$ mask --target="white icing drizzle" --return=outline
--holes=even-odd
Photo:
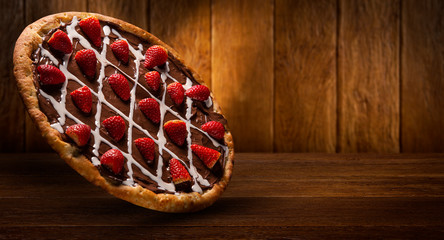
[[[142,173],[157,183],[159,189],[166,190],[177,194],[173,183],[163,182],[162,177],[163,159],[161,155],[164,151],[168,152],[172,157],[177,159],[182,162],[187,169],[194,180],[192,190],[196,192],[203,193],[199,184],[210,187],[210,183],[198,173],[196,168],[193,164],[193,159],[191,147],[191,128],[195,129],[207,136],[211,141],[215,147],[222,147],[225,153],[224,160],[228,154],[228,147],[219,143],[205,132],[192,124],[190,120],[192,116],[192,99],[187,97],[185,101],[187,106],[185,119],[165,104],[166,90],[166,80],[169,78],[176,82],[179,82],[169,74],[169,65],[168,61],[163,69],[155,68],[161,75],[162,83],[165,89],[161,99],[156,98],[143,86],[139,82],[139,70],[140,64],[144,59],[143,48],[142,44],[138,44],[138,50],[128,43],[129,49],[135,58],[134,60],[136,68],[134,76],[130,76],[106,59],[107,46],[110,42],[109,35],[111,32],[120,39],[129,42],[120,33],[106,25],[103,28],[104,35],[102,52],[99,52],[92,47],[88,40],[78,33],[75,29],[78,24],[78,18],[74,17],[70,25],[66,25],[66,32],[72,43],[74,38],[86,49],[91,49],[95,52],[97,59],[101,64],[99,75],[97,80],[99,85],[97,92],[91,91],[98,99],[95,117],[95,128],[91,133],[94,139],[92,163],[96,166],[100,165],[99,154],[99,148],[101,143],[107,144],[112,148],[119,148],[104,138],[100,136],[100,120],[102,109],[102,104],[104,104],[129,122],[127,137],[128,152],[121,151],[127,161],[128,174],[129,178],[122,183],[131,186],[135,185],[133,177],[133,166],[139,168]],[[106,100],[102,92],[103,82],[105,75],[105,67],[109,65],[113,67],[135,84],[131,88],[130,109],[128,117]],[[54,65],[59,65],[59,69],[64,73],[67,79],[61,88],[61,98],[60,102],[50,95],[39,89],[40,94],[51,102],[59,116],[56,123],[51,124],[52,127],[61,133],[65,133],[61,125],[65,125],[66,117],[71,119],[78,124],[85,124],[66,110],[65,106],[66,102],[67,88],[68,80],[72,80],[83,86],[87,85],[67,70],[68,64],[71,54],[65,54],[61,63],[47,50],[40,45],[41,55],[41,62],[46,56]],[[140,87],[159,103],[161,116],[160,125],[156,140],[149,132],[133,121],[133,117],[136,103],[136,87]],[[188,143],[187,155],[190,167],[172,151],[166,147],[166,139],[164,134],[163,125],[164,118],[167,111],[186,123],[187,133],[187,145]],[[155,176],[134,159],[132,155],[132,133],[133,127],[139,130],[152,139],[159,147],[159,157]],[[188,77],[184,86],[185,91],[192,86],[192,81]],[[211,96],[205,103],[207,107],[211,107],[212,103]]]

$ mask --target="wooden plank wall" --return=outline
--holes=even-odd
[[[318,1],[302,0],[192,0],[188,1],[120,0],[51,0],[47,1],[22,0],[18,1],[1,1],[1,31],[10,33],[1,35],[1,55],[9,57],[0,59],[0,70],[2,78],[0,93],[0,130],[4,136],[0,140],[0,152],[51,151],[41,138],[26,113],[16,91],[12,73],[12,52],[15,41],[25,26],[43,16],[62,11],[90,11],[117,17],[148,30],[176,49],[192,67],[198,71],[212,89],[228,120],[233,133],[237,152],[444,152],[444,1],[438,0],[322,0]]]

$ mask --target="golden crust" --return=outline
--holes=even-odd
[[[51,127],[45,114],[41,111],[39,107],[36,89],[33,82],[34,77],[31,56],[42,42],[42,37],[51,30],[60,26],[61,22],[67,23],[71,21],[74,16],[81,18],[92,16],[96,17],[100,20],[114,23],[120,26],[124,30],[142,38],[154,44],[162,45],[187,69],[200,84],[204,84],[199,75],[192,69],[184,64],[183,60],[179,57],[176,51],[146,31],[124,21],[99,14],[82,12],[65,12],[44,17],[26,27],[18,39],[14,51],[14,73],[17,83],[18,88],[29,114],[38,128],[42,135],[53,149],[60,155],[62,159],[86,179],[96,185],[101,187],[114,196],[143,207],[164,212],[188,212],[197,211],[207,207],[214,203],[219,197],[225,189],[231,177],[234,158],[234,147],[232,137],[227,125],[226,128],[225,141],[229,149],[228,158],[224,168],[224,173],[220,181],[210,189],[201,194],[195,192],[191,193],[180,193],[179,195],[167,194],[157,194],[140,186],[131,187],[122,185],[116,186],[112,184],[102,177],[97,169],[84,155],[80,154],[77,147],[63,141],[59,132]],[[213,97],[214,108],[216,112],[221,113],[220,108]]]

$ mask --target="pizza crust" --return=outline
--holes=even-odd
[[[232,137],[227,125],[225,125],[226,132],[224,138],[229,150],[228,157],[226,161],[222,178],[210,189],[201,194],[196,192],[173,194],[161,193],[157,194],[138,185],[134,187],[122,185],[113,185],[100,175],[98,170],[80,151],[76,146],[63,141],[60,133],[51,127],[46,115],[40,110],[37,95],[37,91],[33,81],[34,77],[33,66],[31,56],[42,42],[42,37],[51,30],[60,26],[60,22],[69,23],[74,16],[85,18],[93,16],[102,21],[111,22],[120,26],[123,30],[133,34],[151,43],[165,47],[192,75],[196,81],[203,85],[205,85],[201,78],[192,68],[188,67],[178,55],[176,51],[146,31],[121,20],[99,14],[82,12],[65,12],[44,17],[26,27],[18,39],[14,51],[14,73],[19,91],[29,114],[43,136],[54,150],[59,154],[61,158],[82,176],[94,184],[101,187],[114,196],[143,207],[164,212],[191,212],[200,210],[213,204],[219,197],[225,189],[231,177],[234,158],[234,147]],[[213,107],[215,112],[222,114],[219,106],[213,96]]]

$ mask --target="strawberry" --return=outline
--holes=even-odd
[[[94,17],[91,17],[84,19],[79,22],[79,25],[81,29],[87,36],[92,42],[96,47],[100,47],[102,43],[101,34],[101,27],[98,19]]]
[[[49,43],[50,47],[56,50],[64,53],[67,54],[71,53],[73,48],[71,41],[66,33],[60,30],[56,30],[58,31],[54,32],[50,39],[48,41],[48,45]]]
[[[111,170],[117,175],[118,174],[122,171],[125,158],[124,157],[120,150],[116,149],[110,149],[101,156],[100,161],[101,165],[103,165],[107,167]]]
[[[164,128],[169,137],[173,142],[179,146],[183,145],[187,136],[186,123],[180,120],[170,120],[164,124]]]
[[[177,185],[184,182],[191,181],[191,177],[187,170],[186,169],[180,162],[180,161],[174,158],[171,158],[169,162],[169,170],[172,177],[172,179],[175,185]]]
[[[223,139],[223,138],[225,134],[225,129],[222,123],[214,121],[211,121],[206,123],[201,126],[201,129],[206,132],[211,136],[215,138],[220,140]]]
[[[167,91],[171,98],[173,100],[176,105],[180,105],[183,101],[184,97],[184,92],[185,92],[183,87],[179,82],[175,82],[170,84],[167,86]]]
[[[96,70],[97,60],[96,56],[93,50],[89,49],[85,49],[78,51],[75,56],[75,60],[81,69],[84,74],[88,77],[93,78],[95,74]]]
[[[207,86],[201,85],[195,85],[188,89],[185,94],[189,97],[195,100],[200,101],[206,101],[210,95],[210,91]]]
[[[92,97],[90,89],[86,86],[79,88],[70,93],[72,99],[75,104],[82,112],[87,113],[91,112],[92,102]]]
[[[145,74],[145,79],[147,83],[147,84],[153,91],[157,91],[159,88],[161,80],[161,76],[160,76],[159,72],[155,71],[150,71]]]
[[[158,123],[160,122],[160,108],[158,102],[156,101],[152,98],[146,98],[139,101],[138,105],[140,109],[145,115],[147,117],[153,122],[157,124]]]
[[[104,120],[102,123],[105,128],[108,132],[111,137],[117,142],[117,141],[121,140],[124,135],[126,126],[125,127],[125,123],[122,117],[118,116],[113,116]]]
[[[65,82],[66,78],[62,71],[60,71],[57,67],[50,65],[42,65],[38,66],[37,70],[40,75],[40,80],[41,84],[46,85],[53,85],[60,84],[64,82]]]
[[[67,128],[66,133],[78,146],[82,146],[86,145],[89,140],[90,137],[91,129],[88,125],[82,124],[74,124],[76,125],[71,125],[71,126]]]
[[[193,145],[192,143],[191,148],[194,154],[196,154],[204,163],[207,167],[211,169],[215,164],[221,155],[221,153],[213,149],[205,147],[200,145],[194,144]]]
[[[112,51],[117,58],[118,59],[125,64],[127,64],[129,59],[129,46],[127,42],[123,40],[118,40],[114,42],[110,45]]]
[[[123,75],[117,73],[112,75],[108,78],[108,81],[110,85],[113,90],[121,99],[125,101],[129,100],[130,96],[130,88],[129,84],[127,80]]]
[[[154,46],[149,47],[146,52],[145,57],[144,67],[148,69],[151,69],[155,67],[163,64],[167,61],[168,55],[167,51],[164,47],[157,45],[152,45]]]
[[[139,138],[135,140],[134,141],[134,142],[137,148],[146,160],[151,164],[154,159],[155,155],[155,145],[154,141],[150,138]]]

